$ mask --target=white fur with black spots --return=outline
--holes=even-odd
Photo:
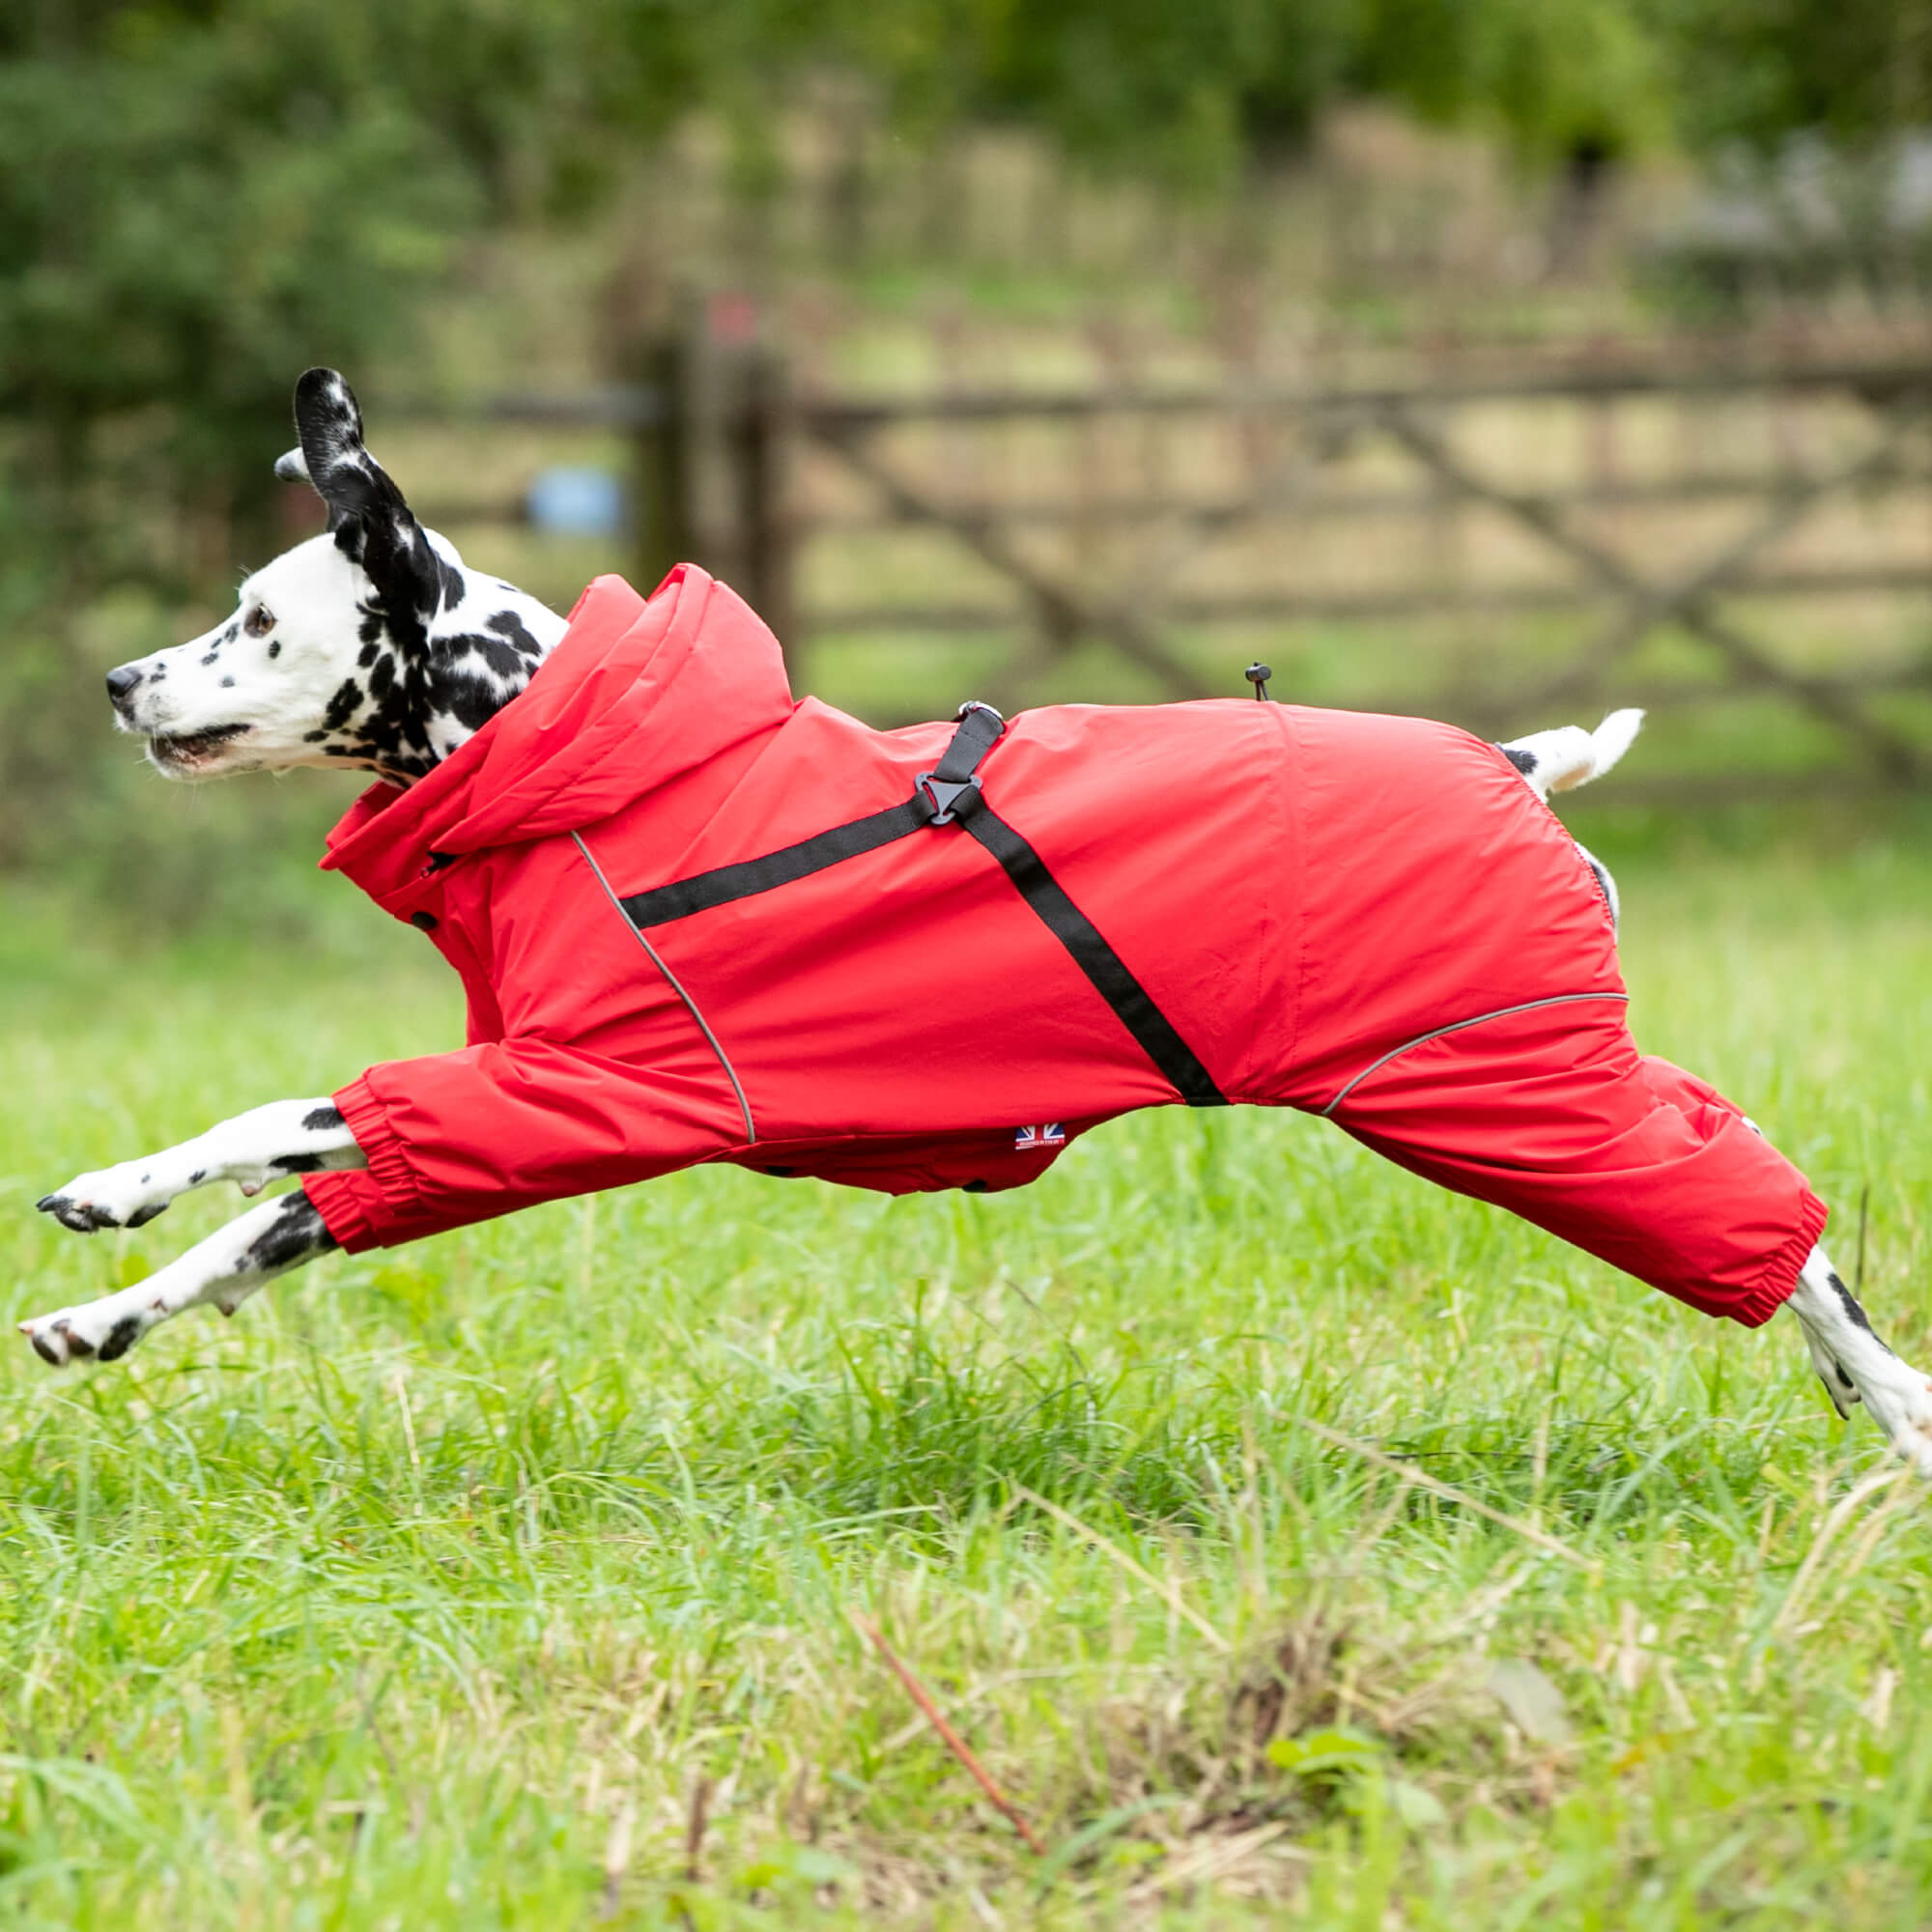
[[[406,783],[450,755],[525,686],[566,629],[564,618],[504,581],[469,568],[448,540],[418,526],[399,491],[366,449],[353,394],[334,372],[310,370],[298,386],[297,415],[303,445],[281,459],[276,472],[290,480],[312,478],[328,508],[331,527],[244,579],[231,616],[195,639],[119,667],[106,678],[119,728],[147,738],[150,760],[170,778],[196,780],[303,766],[361,768]]]

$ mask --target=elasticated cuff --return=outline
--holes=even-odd
[[[367,1163],[366,1170],[321,1172],[305,1177],[303,1186],[332,1236],[345,1251],[355,1253],[407,1241],[420,1235],[421,1201],[415,1179],[398,1140],[388,1126],[384,1109],[366,1073],[332,1095]]]
[[[1830,1212],[1819,1198],[1806,1187],[1802,1198],[1802,1217],[1798,1232],[1778,1250],[1745,1294],[1722,1311],[1728,1318],[1750,1329],[1765,1323],[1794,1293],[1804,1264],[1823,1232]]]

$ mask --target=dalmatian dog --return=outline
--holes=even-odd
[[[396,485],[366,449],[356,401],[339,375],[318,368],[300,378],[295,404],[299,445],[275,465],[278,477],[311,483],[328,507],[328,528],[245,579],[233,615],[201,637],[113,669],[106,680],[118,729],[145,738],[148,758],[170,779],[197,781],[247,771],[347,765],[406,785],[450,756],[524,689],[566,630],[565,620],[516,586],[467,565],[447,540],[418,525]],[[187,1190],[227,1180],[251,1197],[289,1176],[367,1164],[332,1100],[277,1100],[220,1123],[181,1145],[70,1180],[36,1205],[74,1233],[146,1225]],[[121,1357],[155,1325],[207,1302],[230,1316],[258,1288],[334,1246],[321,1216],[299,1189],[258,1206],[130,1289],[19,1323],[47,1364]],[[1896,1453],[1932,1477],[1932,1384],[1882,1343],[1821,1246],[1813,1248],[1787,1305],[1803,1331],[1812,1363],[1841,1418],[1862,1402]],[[1575,727],[1535,733],[1500,748],[1541,799],[1602,775],[1633,742],[1641,713],[1617,712],[1593,733]],[[1617,897],[1607,870],[1586,853],[1614,917]]]

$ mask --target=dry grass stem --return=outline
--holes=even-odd
[[[700,1859],[708,1819],[708,1805],[712,1791],[712,1781],[708,1776],[700,1776],[693,1786],[686,1836],[686,1861],[685,1875],[688,1882],[695,1885],[700,1882]]]
[[[1806,1603],[1815,1578],[1830,1548],[1846,1526],[1871,1497],[1889,1490],[1894,1492],[1880,1515],[1882,1520],[1904,1503],[1918,1501],[1918,1478],[1911,1464],[1901,1463],[1879,1468],[1856,1485],[1834,1505],[1820,1527],[1768,1633],[1767,1644],[1794,1623]]]
[[[978,1783],[991,1804],[1009,1820],[1035,1854],[1044,1856],[1044,1848],[1018,1807],[1008,1798],[941,1712],[922,1683],[893,1650],[874,1622],[852,1610],[851,1620],[896,1676],[941,1739]]]

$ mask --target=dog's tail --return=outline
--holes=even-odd
[[[1570,790],[1604,775],[1615,765],[1633,744],[1645,715],[1639,708],[1614,710],[1592,733],[1575,725],[1538,732],[1500,745],[1500,749],[1539,797],[1547,800],[1551,792]]]

